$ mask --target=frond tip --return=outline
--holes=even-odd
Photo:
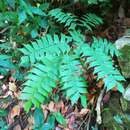
[[[90,13],[87,14],[81,17],[80,21],[79,19],[80,23],[79,25],[82,27],[85,27],[88,31],[92,31],[92,28],[94,28],[99,25],[103,24],[103,22],[101,18],[94,14]]]
[[[61,9],[57,8],[52,10],[49,12],[49,15],[55,19],[56,19],[57,22],[64,24],[64,27],[69,27],[69,29],[75,29],[76,25],[77,18],[75,18],[77,17],[70,13],[64,13]]]

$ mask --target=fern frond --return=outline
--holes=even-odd
[[[108,90],[113,89],[111,88],[117,87],[118,90],[123,93],[124,89],[121,83],[119,82],[124,81],[126,80],[124,78],[117,69],[113,66],[113,62],[111,57],[104,53],[103,51],[99,50],[95,50],[88,45],[86,44],[82,44],[82,46],[76,51],[81,54],[82,54],[83,57],[88,57],[86,61],[87,62],[89,63],[91,68],[94,68],[94,72],[92,73],[97,74],[98,80],[101,79],[103,79],[105,86],[107,89]]]
[[[79,47],[81,46],[79,45],[82,45],[85,41],[85,36],[80,33],[82,32],[78,31],[69,31],[69,33],[74,41],[74,44]]]
[[[65,24],[64,27],[69,27],[69,29],[75,29],[76,25],[77,18],[75,17],[77,16],[75,16],[70,13],[65,13],[59,8],[58,8],[51,10],[49,13],[49,15],[55,19],[56,19],[57,22]]]
[[[113,62],[111,56],[110,57],[109,53],[112,55],[116,54],[115,48],[113,52],[113,47],[106,47],[106,49],[105,49],[99,45],[99,42],[101,41],[101,44],[103,44],[107,46],[108,43],[106,40],[102,40],[100,38],[100,41],[98,39],[98,43],[96,39],[95,40],[96,43],[93,44],[96,44],[91,46],[93,47],[91,47],[86,43],[84,38],[83,37],[82,39],[80,34],[78,38],[78,33],[75,32],[76,35],[77,34],[76,40],[74,37],[73,39],[77,45],[78,42],[80,42],[80,43],[76,50],[75,49],[75,53],[79,56],[83,57],[87,57],[86,63],[87,61],[90,65],[90,67],[94,68],[94,74],[97,74],[98,80],[101,79],[103,79],[105,86],[107,89],[108,90],[112,89],[113,87],[117,87],[118,90],[123,93],[124,89],[121,83],[119,82],[124,81],[126,80],[124,78],[117,69],[113,66]],[[95,47],[97,44],[98,46],[95,49]],[[112,48],[112,50],[110,49]],[[103,43],[104,42],[106,43]]]
[[[85,27],[88,31],[92,31],[92,28],[94,28],[98,25],[104,24],[103,23],[103,22],[101,18],[94,14],[90,13],[87,14],[81,17],[82,18],[78,21],[82,22],[79,24],[81,27]]]
[[[22,62],[21,64],[29,63],[30,62],[32,64],[37,62],[35,61],[40,61],[42,57],[50,55],[54,55],[52,56],[58,55],[56,56],[67,53],[70,51],[70,48],[68,44],[72,39],[71,38],[66,36],[62,34],[61,33],[61,38],[57,37],[59,36],[55,34],[53,37],[51,35],[47,34],[47,35],[38,40],[35,41],[37,42],[32,42],[31,44],[27,44],[23,46],[25,47],[19,50],[25,55],[22,58]]]
[[[65,55],[63,56],[50,56],[42,58],[41,62],[34,65],[34,67],[29,73],[27,77],[27,81],[24,84],[25,87],[24,88],[22,92],[21,99],[27,101],[25,104],[25,110],[28,111],[31,107],[33,105],[36,107],[38,107],[46,100],[49,95],[51,95],[52,91],[57,85],[57,81],[60,81],[61,87],[62,90],[66,92],[67,97],[71,100],[72,104],[74,104],[80,99],[85,101],[87,96],[83,95],[87,93],[86,86],[86,82],[84,78],[82,76],[83,71],[82,71],[80,62],[76,59],[78,57],[68,56],[70,55]]]
[[[34,68],[30,71],[27,77],[27,81],[24,84],[25,87],[24,88],[22,92],[21,99],[26,100],[25,109],[28,111],[31,107],[33,103],[35,107],[39,107],[46,99],[49,95],[49,94],[51,95],[53,88],[57,87],[56,86],[56,82],[58,79],[59,78],[58,73],[60,58],[60,57],[47,56],[49,57],[43,57],[40,63],[35,64]]]
[[[60,70],[60,73],[62,88],[60,89],[65,90],[67,97],[71,100],[72,104],[75,104],[78,100],[80,98],[85,94],[86,94],[87,90],[86,92],[86,82],[82,75],[83,73],[82,68],[81,70],[81,65],[79,61],[79,60],[76,59],[76,57],[67,55],[66,54],[63,58]]]
[[[96,51],[100,51],[98,50],[102,51],[107,55],[111,55],[113,58],[114,55],[119,56],[119,52],[114,45],[115,44],[113,44],[109,41],[105,39],[100,38],[98,39],[94,37],[93,40],[92,48]]]

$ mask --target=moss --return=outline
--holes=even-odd
[[[121,56],[119,58],[119,62],[122,72],[125,77],[130,77],[130,46],[127,45],[125,46],[120,50],[121,54]]]

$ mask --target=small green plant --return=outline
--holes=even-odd
[[[11,57],[7,55],[0,55],[0,73],[4,75],[6,75],[7,74],[9,70],[16,68],[15,67],[11,60]]]
[[[90,13],[84,15],[80,18],[71,13],[66,13],[64,12],[59,8],[55,9],[54,9],[49,12],[49,16],[50,16],[58,22],[58,23],[63,24],[64,24],[64,27],[68,27],[69,30],[75,30],[75,29],[83,27],[85,29],[87,30],[85,31],[92,31],[92,28],[97,27],[95,26],[103,24],[103,22],[101,18],[94,14]]]
[[[52,92],[55,87],[60,86],[60,90],[65,94],[67,98],[71,100],[72,106],[77,102],[80,97],[82,106],[86,107],[87,103],[87,99],[85,95],[87,92],[87,82],[84,78],[83,73],[84,65],[82,64],[89,63],[90,67],[94,68],[94,74],[97,74],[97,80],[103,79],[105,87],[109,90],[116,86],[118,90],[123,93],[123,87],[120,82],[125,80],[120,73],[113,65],[112,56],[117,55],[118,57],[118,52],[111,43],[106,40],[100,39],[94,39],[92,46],[89,46],[85,41],[85,37],[78,32],[71,31],[69,36],[61,35],[61,38],[58,37],[58,35],[54,35],[54,37],[47,35],[40,39],[36,42],[32,42],[32,44],[25,45],[21,50],[25,56],[21,58],[26,58],[28,63],[36,63],[26,78],[28,80],[24,84],[24,88],[21,98],[27,101],[24,106],[27,112],[31,108],[32,104],[36,107],[40,107],[40,104],[45,103],[45,101]],[[71,42],[74,48],[68,44]],[[99,45],[102,44],[102,46]]]

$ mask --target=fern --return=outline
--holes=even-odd
[[[102,24],[103,23],[102,19],[94,14],[92,14],[90,13],[85,15],[81,17],[81,19],[77,17],[70,13],[64,13],[61,9],[57,8],[58,9],[54,9],[49,12],[49,15],[55,19],[56,19],[57,22],[65,24],[64,28],[65,27],[70,27],[68,28],[73,30],[77,27],[81,27],[79,28],[84,27],[86,27],[84,28],[90,31],[92,31],[92,28],[97,26],[98,25]]]
[[[118,57],[118,52],[111,43],[104,39],[98,39],[94,38],[92,46],[89,46],[85,41],[85,37],[79,32],[73,31],[69,31],[70,36],[66,36],[62,34],[60,39],[57,35],[52,36],[48,34],[35,42],[30,43],[32,44],[25,45],[25,47],[20,50],[24,53],[23,57],[27,57],[31,63],[36,63],[32,69],[27,76],[27,80],[24,84],[25,88],[22,92],[22,99],[27,101],[24,108],[28,111],[33,104],[36,108],[40,106],[40,104],[44,103],[48,96],[51,96],[52,90],[56,87],[58,82],[63,93],[65,92],[67,98],[71,101],[72,105],[76,103],[80,98],[82,106],[86,106],[86,97],[85,95],[87,92],[86,88],[87,86],[85,79],[83,77],[83,68],[80,60],[84,57],[91,68],[94,68],[94,74],[97,74],[97,79],[103,79],[105,87],[109,90],[113,88],[113,87],[117,87],[119,91],[123,93],[123,85],[119,82],[124,81],[123,77],[120,73],[113,65],[112,56],[117,55]],[[72,48],[67,44],[71,41],[73,43]],[[32,59],[33,56],[33,61]]]
[[[112,58],[114,55],[118,57],[120,55],[119,52],[114,45],[115,44],[113,44],[109,41],[105,39],[100,38],[98,39],[94,37],[93,40],[92,48],[96,51],[102,51],[107,55],[111,55]]]
[[[26,100],[28,101],[25,104],[25,110],[28,111],[31,107],[33,103],[35,107],[39,107],[46,99],[52,92],[53,88],[57,87],[56,86],[56,82],[58,79],[58,71],[60,59],[59,57],[48,56],[50,57],[44,57],[41,61],[41,63],[37,63],[34,67],[29,73],[27,77],[27,81],[24,84],[25,87],[24,88],[22,92],[21,99]]]
[[[56,86],[56,83],[58,80],[61,84],[61,89],[66,92],[67,97],[71,100],[72,104],[74,104],[79,100],[77,99],[81,99],[82,105],[85,106],[84,102],[86,102],[86,96],[83,95],[86,93],[86,84],[84,78],[82,78],[81,63],[80,65],[79,58],[77,57],[73,57],[73,51],[68,44],[71,40],[72,42],[72,37],[69,37],[64,35],[60,38],[56,35],[55,34],[53,38],[49,35],[46,35],[46,36],[40,39],[35,42],[30,43],[32,44],[25,45],[25,47],[19,50],[23,52],[25,56],[22,57],[22,59],[26,57],[30,60],[31,63],[36,63],[33,68],[29,73],[27,77],[27,81],[24,84],[25,87],[22,93],[21,99],[26,100],[25,108],[27,111],[31,108],[32,104],[36,107],[39,107],[41,103],[45,103],[44,102],[48,96]],[[33,61],[32,59],[33,56]]]
[[[55,55],[59,56],[58,55],[66,53],[70,51],[70,48],[68,44],[71,40],[71,38],[69,37],[64,36],[66,35],[61,34],[61,38],[58,37],[58,35],[54,35],[53,38],[51,35],[47,34],[47,35],[38,40],[35,41],[37,42],[33,42],[30,44],[24,45],[24,48],[20,49],[20,50],[24,55],[21,60],[21,64],[29,64],[29,63],[33,64],[42,59],[42,57],[50,55],[56,56]]]
[[[106,53],[108,53],[108,48],[104,51],[102,47],[100,47],[100,50],[98,46],[96,49],[95,49],[86,44],[85,41],[84,42],[81,38],[82,42],[81,40],[82,45],[78,47],[76,51],[74,51],[78,54],[76,55],[82,55],[82,57],[87,57],[87,58],[86,62],[89,63],[91,68],[94,68],[94,72],[92,73],[97,74],[98,80],[100,79],[104,79],[103,80],[105,84],[105,86],[107,89],[108,90],[112,89],[113,87],[117,87],[118,90],[123,93],[124,90],[122,84],[119,82],[124,81],[126,80],[124,78],[117,69],[113,67],[113,63],[111,57]],[[109,51],[112,52],[112,56],[114,54],[113,50],[109,50]],[[99,42],[98,39],[97,42]],[[102,42],[103,44],[103,39]]]
[[[54,9],[49,12],[49,15],[55,19],[56,19],[57,22],[65,24],[64,27],[69,27],[69,29],[75,29],[77,24],[76,23],[77,19],[76,16],[75,16],[70,13],[64,13],[61,9],[57,8],[58,9]]]
[[[79,26],[84,27],[89,31],[92,31],[92,28],[96,27],[98,25],[102,24],[103,22],[101,18],[94,14],[90,13],[87,14],[81,17],[82,18],[78,21],[82,22],[79,24]]]
[[[72,56],[66,55],[63,57],[62,64],[60,69],[60,73],[61,81],[63,85],[62,90],[66,90],[66,94],[69,99],[70,97],[70,99],[73,105],[74,104],[78,101],[78,99],[81,97],[87,92],[86,89],[86,85],[87,87],[85,79],[81,76],[83,72],[81,69],[81,63],[77,60],[75,56]]]

